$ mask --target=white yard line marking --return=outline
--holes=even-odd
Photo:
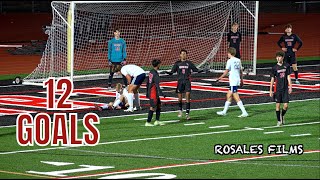
[[[201,122],[197,123],[194,123],[184,124],[184,126],[188,126],[199,125],[205,124],[205,122]]]
[[[264,134],[270,134],[281,133],[285,131],[272,131],[270,132],[264,132]]]
[[[292,164],[294,165],[286,164],[273,164],[257,163],[252,163],[236,162],[229,162],[227,163],[241,164],[256,165],[261,165],[272,166],[276,166],[291,167],[297,167],[312,168],[320,168],[320,166],[312,166],[304,165]]]
[[[175,164],[163,166],[159,166],[146,168],[141,168],[126,170],[122,170],[111,172],[105,172],[93,174],[83,175],[78,176],[74,176],[64,177],[60,179],[67,179],[84,178],[100,176],[105,175],[111,175],[116,174],[129,173],[143,171],[148,171],[162,169],[167,169],[179,167],[186,167],[191,166],[204,165],[220,163],[234,162],[241,161],[251,160],[258,159],[262,159],[275,157],[279,157],[288,156],[288,154],[276,154],[278,155],[272,154],[274,155],[255,156],[251,157],[239,158],[228,159],[220,160],[214,160],[203,162],[196,162],[180,164]],[[314,151],[310,151],[304,152],[304,154],[315,153],[319,153],[320,151],[320,150],[312,150]]]
[[[296,137],[307,136],[312,135],[308,133],[309,134],[302,134],[290,135],[292,137]]]
[[[139,121],[143,120],[147,120],[149,118],[137,118],[139,119],[135,119],[133,120]]]
[[[215,126],[209,127],[211,129],[222,128],[227,127],[231,127],[228,125],[223,125],[219,126]]]
[[[167,123],[171,123],[180,122],[180,120],[173,120],[165,121],[166,120],[160,122]]]
[[[257,130],[261,131],[265,129],[261,128],[257,128],[245,127],[245,129],[253,130]]]
[[[254,130],[255,129],[248,129],[245,128],[241,129],[229,130],[225,131],[209,132],[204,133],[192,134],[178,135],[170,136],[154,137],[138,139],[124,140],[108,142],[105,142],[97,144],[98,145],[117,144],[122,143],[126,143],[144,141],[155,140],[164,139],[168,139],[179,138],[188,137],[199,136],[217,134],[221,134],[225,133],[238,132]],[[48,148],[36,149],[19,151],[1,152],[0,155],[12,154],[29,152],[33,152],[42,151],[59,149],[72,148],[81,147],[85,145],[80,145],[78,146],[68,146],[58,147]],[[319,124],[320,122],[320,121],[318,122],[300,123],[287,125],[285,126],[299,126],[304,125]],[[264,127],[264,129],[268,128],[272,128],[270,127]],[[279,127],[277,126],[271,126],[274,127]],[[281,127],[284,127],[285,125],[284,126]]]

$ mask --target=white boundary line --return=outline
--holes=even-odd
[[[138,139],[124,140],[107,142],[99,143],[95,146],[100,145],[114,144],[125,143],[135,142],[144,141],[154,140],[165,139],[170,139],[188,137],[199,136],[216,134],[220,134],[234,132],[251,131],[256,129],[244,128],[243,129],[239,129],[222,131],[210,132],[194,134],[190,134],[178,135],[170,136],[154,137]],[[67,146],[59,147],[47,148],[37,149],[27,150],[17,151],[1,152],[0,155],[12,154],[29,152],[33,152],[50,150],[61,149],[69,148],[82,147],[87,147],[84,145],[79,145],[75,146]],[[295,126],[307,125],[316,124],[320,124],[320,121],[317,122],[301,123],[294,124],[284,125],[283,124],[282,128],[288,126],[286,127]],[[265,129],[268,128],[280,128],[277,126],[271,126],[269,127],[261,127]]]
[[[222,128],[227,127],[231,127],[228,125],[223,125],[219,126],[214,126],[208,127],[211,129]]]
[[[290,135],[291,137],[295,137],[308,136],[312,134],[309,133],[307,134],[300,134]]]
[[[184,124],[184,126],[188,126],[199,125],[205,124],[205,122],[201,122],[197,123],[192,123]]]
[[[122,170],[111,172],[105,172],[94,174],[82,175],[78,176],[74,176],[64,177],[60,179],[67,179],[84,178],[100,176],[104,176],[116,174],[130,173],[135,172],[144,171],[148,171],[162,169],[168,169],[178,167],[186,167],[191,166],[204,165],[220,163],[234,162],[241,161],[251,160],[258,159],[262,159],[274,157],[279,157],[288,156],[288,154],[274,154],[272,155],[258,156],[242,158],[237,158],[221,160],[215,160],[204,162],[196,162],[181,164],[177,164],[162,166],[153,167],[136,169],[126,170]],[[315,153],[319,153],[320,151],[320,150],[314,150],[312,151],[304,152],[304,154]]]
[[[264,134],[270,134],[281,133],[285,131],[272,131],[270,132],[264,132]]]

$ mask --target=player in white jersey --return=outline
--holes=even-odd
[[[228,92],[227,95],[227,99],[225,103],[224,110],[216,113],[219,115],[225,116],[230,105],[232,101],[232,97],[234,98],[242,112],[243,113],[237,117],[245,117],[249,116],[245,109],[237,91],[239,86],[242,87],[243,85],[242,68],[241,64],[241,60],[235,57],[236,53],[236,49],[232,47],[228,48],[228,56],[229,60],[227,62],[226,69],[224,73],[219,77],[217,81],[218,81],[224,77],[229,73],[229,83],[230,87]]]
[[[111,110],[115,109],[117,110],[121,109],[125,109],[129,106],[128,101],[128,92],[126,88],[123,88],[123,87],[119,82],[116,86],[116,98],[114,102],[110,102],[107,104],[103,104],[105,105],[100,106],[96,104],[95,103],[95,107],[100,111],[105,110]]]
[[[128,112],[132,112],[134,111],[133,104],[133,98],[134,100],[136,109],[141,109],[140,104],[140,102],[138,90],[145,79],[146,75],[145,71],[140,67],[136,65],[132,64],[129,64],[124,66],[120,69],[117,69],[117,71],[120,71],[123,76],[125,76],[129,85],[128,88],[128,98],[129,108],[126,110],[124,111]]]

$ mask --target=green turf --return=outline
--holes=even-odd
[[[217,108],[206,110],[191,110],[192,120],[188,121],[183,119],[179,122],[169,123],[165,126],[149,127],[143,127],[145,121],[137,121],[136,118],[145,118],[146,114],[127,117],[115,118],[101,118],[101,123],[97,126],[101,135],[100,144],[93,147],[77,147],[25,153],[0,154],[1,161],[0,166],[0,178],[40,178],[37,174],[25,173],[31,170],[45,172],[80,168],[79,165],[112,166],[115,168],[67,174],[75,176],[141,168],[146,168],[176,164],[186,164],[211,160],[222,160],[247,157],[256,155],[217,155],[212,151],[215,144],[264,144],[264,156],[268,155],[266,151],[269,144],[284,144],[288,146],[292,144],[303,144],[304,151],[313,150],[320,150],[320,120],[319,99],[300,102],[290,102],[286,118],[287,125],[280,127],[276,127],[275,112],[275,104],[259,105],[245,105],[250,117],[241,119],[237,117],[240,113],[239,107],[231,107],[227,116],[221,117],[215,114],[222,108]],[[246,160],[231,162],[224,162],[202,165],[190,165],[183,167],[174,167],[147,171],[143,170],[131,173],[159,173],[172,174],[179,178],[290,178],[320,178],[320,152],[300,155],[291,155],[280,157],[272,157],[260,159]],[[15,127],[9,128],[0,128],[0,152],[8,152],[20,150],[41,149],[51,147],[21,147],[17,144]],[[39,161],[70,162],[75,164],[66,166],[54,166],[42,163]],[[162,113],[161,121],[178,120],[175,113]],[[230,127],[209,130],[209,126],[229,125]],[[293,137],[289,135],[310,133],[311,136]],[[200,122],[206,123],[193,126],[185,126],[186,123],[198,123]],[[78,138],[84,130],[80,121]],[[284,131],[277,134],[263,134],[271,131]],[[26,175],[9,174],[9,172],[24,173]],[[265,128],[262,130],[253,130],[247,128]],[[94,176],[90,178],[99,178],[104,176]],[[26,176],[35,174],[37,177]],[[120,174],[126,174],[125,171]]]

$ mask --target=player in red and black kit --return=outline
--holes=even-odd
[[[187,51],[183,49],[183,50],[180,51],[180,60],[175,63],[170,72],[164,71],[168,74],[171,75],[176,72],[177,72],[178,77],[178,81],[176,91],[178,93],[179,105],[179,109],[178,118],[182,117],[182,94],[185,93],[186,101],[186,119],[190,121],[190,115],[189,117],[190,109],[190,100],[191,84],[191,80],[190,80],[192,72],[196,72],[200,73],[205,71],[203,70],[199,70],[191,61],[187,60]]]
[[[238,30],[239,26],[238,23],[234,22],[232,25],[230,32],[227,35],[227,40],[229,43],[229,47],[232,47],[236,49],[236,53],[235,57],[239,58],[240,59],[241,59],[240,50],[240,43],[242,39],[241,37],[241,33]]]
[[[160,97],[158,96],[165,96],[160,88],[160,84],[159,86],[160,81],[160,77],[157,71],[159,70],[161,62],[159,59],[154,59],[152,62],[152,64],[154,68],[151,70],[150,70],[147,81],[147,90],[146,97],[150,99],[150,109],[148,114],[148,118],[146,123],[145,126],[164,125],[164,123],[159,121],[160,120],[161,104]],[[151,124],[152,117],[155,109],[156,109],[156,120],[154,124],[155,125]]]
[[[277,125],[279,126],[284,124],[284,116],[286,113],[288,108],[289,98],[289,94],[291,94],[292,90],[292,85],[290,75],[291,74],[290,69],[290,65],[286,63],[283,62],[285,56],[284,52],[281,51],[276,53],[276,58],[278,63],[272,68],[270,87],[270,97],[273,97],[275,102],[276,102],[276,114],[278,122]],[[280,114],[280,107],[281,103],[284,103],[281,115]],[[274,93],[273,90],[273,86],[274,88]],[[274,83],[275,81],[275,85],[274,87]]]
[[[285,52],[285,57],[284,61],[290,65],[291,66],[292,66],[295,76],[295,82],[296,84],[300,84],[300,82],[298,80],[298,73],[297,62],[295,52],[297,52],[302,46],[302,41],[298,36],[298,35],[292,33],[292,26],[291,24],[287,24],[285,27],[285,34],[281,36],[278,42],[277,43],[280,48]],[[296,49],[295,46],[298,41],[299,45]],[[285,47],[282,47],[282,43],[286,44],[285,45]]]

